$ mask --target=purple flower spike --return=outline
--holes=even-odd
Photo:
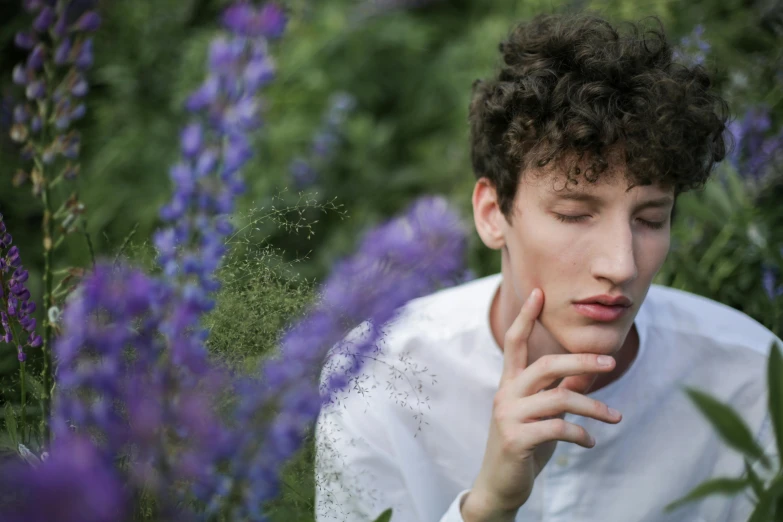
[[[12,244],[12,237],[7,231],[2,214],[0,217],[0,268],[3,276],[4,286],[0,287],[0,309],[0,322],[3,328],[2,340],[7,343],[13,342],[11,322],[15,322],[23,330],[31,334],[25,344],[34,348],[40,346],[40,336],[35,335],[36,321],[31,315],[36,310],[35,303],[30,301],[30,292],[25,286],[30,274],[22,267],[19,250],[17,246],[8,247]],[[24,362],[25,358],[24,345],[20,343],[17,348],[19,361]],[[32,342],[38,340],[39,344],[33,347]]]

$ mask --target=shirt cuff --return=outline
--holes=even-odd
[[[462,504],[470,489],[465,489],[458,494],[441,519],[440,522],[464,522],[461,513]]]

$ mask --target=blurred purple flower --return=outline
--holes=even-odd
[[[84,97],[88,90],[88,84],[82,72],[92,64],[92,38],[86,35],[97,30],[101,17],[93,10],[94,0],[27,0],[24,4],[25,9],[34,16],[31,30],[19,31],[14,40],[18,47],[29,52],[26,62],[16,66],[13,71],[13,82],[24,88],[28,102],[17,105],[15,112],[27,116],[23,121],[17,117],[12,131],[12,139],[21,145],[24,151],[39,150],[44,164],[50,165],[59,157],[74,159],[69,150],[57,146],[59,137],[67,132],[73,122],[83,117],[85,113],[85,106],[77,100]],[[41,188],[35,176],[24,176],[19,179],[33,179],[36,184],[33,188],[34,194],[40,194]],[[50,64],[50,77],[44,74],[44,63]],[[44,125],[53,122],[52,132],[45,132]],[[54,103],[35,103],[47,97]],[[23,151],[23,157],[29,160],[28,154]]]
[[[254,510],[278,493],[280,468],[300,447],[306,430],[316,419],[322,405],[330,400],[360,369],[365,355],[374,348],[382,326],[394,317],[398,309],[412,299],[426,294],[441,286],[450,284],[461,271],[466,238],[462,224],[443,198],[423,198],[411,206],[405,214],[369,232],[365,237],[355,255],[337,265],[323,286],[321,300],[304,318],[296,323],[282,338],[279,358],[263,362],[260,370],[261,382],[245,382],[239,390],[240,402],[236,424],[245,428],[238,441],[235,456],[225,479],[241,484],[248,500],[233,513],[234,517],[260,517]],[[329,376],[323,389],[319,389],[319,378],[327,352],[336,345],[355,327],[366,332],[349,353],[354,364]],[[260,425],[274,403],[277,413],[268,427]]]
[[[728,128],[734,139],[734,146],[728,157],[730,162],[742,175],[752,179],[761,179],[769,172],[775,172],[783,163],[783,128],[779,129],[776,134],[769,135],[772,125],[769,109],[764,104],[748,108],[742,118],[729,123]]]
[[[51,456],[34,468],[21,460],[0,468],[0,510],[3,522],[40,522],[56,520],[60,522],[121,522],[127,519],[127,499],[121,482],[112,467],[107,465],[90,442],[67,433],[64,438],[56,440],[53,445]]]
[[[292,177],[294,184],[298,190],[303,190],[316,183],[318,176],[318,169],[316,165],[322,166],[331,159],[334,153],[335,146],[339,143],[341,128],[345,121],[348,113],[354,109],[356,102],[354,97],[347,93],[339,92],[332,95],[329,102],[329,106],[322,118],[322,124],[313,137],[310,146],[310,153],[308,157],[298,157],[293,159],[289,165],[289,171]]]
[[[711,45],[703,39],[704,27],[702,24],[697,24],[694,28],[691,34],[684,37],[680,40],[679,44],[675,49],[674,54],[674,58],[691,66],[700,65],[704,65],[707,55],[711,48]]]
[[[783,295],[783,281],[778,281],[779,271],[776,267],[766,265],[762,267],[762,285],[768,297],[771,301]],[[783,250],[780,254],[783,255]]]
[[[225,27],[237,35],[253,38],[262,37],[268,39],[275,39],[281,37],[287,24],[287,18],[282,8],[274,3],[267,3],[259,10],[249,3],[240,0],[226,10],[223,16],[223,22]]]

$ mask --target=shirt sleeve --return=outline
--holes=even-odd
[[[461,502],[468,490],[459,493],[439,520],[426,520],[421,512],[432,512],[431,508],[422,504],[427,498],[417,498],[407,485],[400,467],[404,456],[395,455],[381,423],[374,419],[370,410],[358,411],[336,405],[330,405],[323,409],[316,424],[315,439],[316,445],[315,482],[315,522],[372,522],[388,508],[393,508],[391,522],[464,522],[460,512]]]

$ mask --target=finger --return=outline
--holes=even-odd
[[[501,379],[501,383],[514,378],[520,371],[526,369],[528,356],[527,341],[542,307],[543,299],[543,292],[539,289],[534,289],[523,304],[520,312],[505,335],[503,348],[504,356],[504,364]]]
[[[574,392],[562,387],[553,389],[526,397],[517,403],[516,420],[523,422],[534,422],[545,417],[552,417],[567,413],[588,417],[614,424],[618,423],[622,417],[620,413],[611,409],[604,403],[588,397],[580,393]]]
[[[584,394],[588,393],[592,388],[599,375],[596,374],[584,374],[582,375],[572,376],[562,379],[558,386],[577,392]]]
[[[599,355],[587,353],[580,354],[554,354],[541,357],[516,377],[510,391],[515,397],[526,397],[534,394],[546,387],[555,388],[552,384],[555,380],[573,376],[580,376],[585,374],[606,373],[610,372],[615,366],[615,358],[602,359]],[[603,360],[608,361],[609,365],[604,365]]]
[[[560,418],[557,418],[530,423],[525,423],[519,433],[520,445],[525,448],[534,448],[547,442],[558,441],[562,441],[575,443],[587,448],[591,448],[596,444],[594,440],[584,428],[575,424],[566,421]]]

